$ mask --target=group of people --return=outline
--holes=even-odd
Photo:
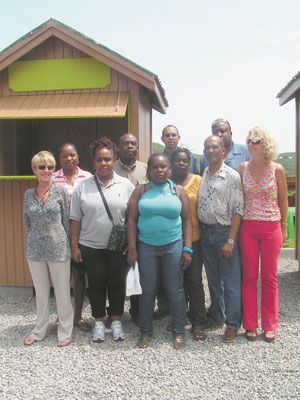
[[[199,160],[187,149],[179,147],[180,136],[177,128],[170,124],[163,129],[162,138],[165,148],[162,154],[151,154],[147,164],[137,161],[138,145],[136,137],[129,133],[122,135],[117,146],[107,138],[99,138],[88,147],[95,171],[94,175],[80,169],[78,152],[75,145],[66,142],[60,149],[60,169],[55,173],[55,157],[47,151],[40,152],[32,158],[32,169],[37,178],[37,188],[26,190],[24,201],[24,221],[28,237],[27,258],[36,293],[37,323],[23,344],[30,345],[45,338],[48,329],[50,277],[54,286],[58,319],[58,346],[63,347],[71,343],[73,326],[85,331],[92,330],[92,341],[103,342],[109,326],[115,342],[126,339],[121,320],[124,309],[128,267],[138,265],[142,295],[130,297],[130,317],[140,327],[139,349],[150,345],[153,334],[153,318],[170,314],[174,349],[185,347],[185,326],[189,320],[194,340],[205,340],[209,329],[225,327],[222,340],[228,344],[235,340],[242,322],[247,340],[254,341],[258,335],[258,276],[261,271],[261,323],[264,341],[273,342],[278,328],[278,298],[277,265],[282,242],[287,239],[286,221],[288,208],[286,179],[282,166],[274,162],[277,155],[275,142],[263,127],[255,127],[248,132],[245,145],[233,143],[230,123],[220,118],[212,123],[212,135],[205,139],[203,155]],[[122,252],[107,250],[112,225],[123,225],[127,222],[128,247]],[[95,323],[93,327],[82,318],[82,308],[86,291]],[[202,278],[204,265],[207,276],[211,306],[206,310]],[[70,274],[72,270],[74,293],[74,313],[70,296]],[[158,307],[154,312],[156,299]]]

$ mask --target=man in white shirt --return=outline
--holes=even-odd
[[[207,138],[204,143],[204,154],[208,161],[208,166],[204,171],[198,202],[198,215],[201,227],[201,245],[203,260],[206,270],[211,299],[210,317],[215,325],[226,323],[223,339],[225,343],[233,342],[236,338],[242,317],[241,294],[241,261],[238,240],[238,232],[243,211],[243,192],[239,173],[224,163],[224,156],[225,150],[223,137],[212,135]],[[224,291],[224,307],[222,299],[222,283]]]

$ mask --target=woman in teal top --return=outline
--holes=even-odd
[[[141,349],[148,346],[153,332],[152,323],[155,299],[159,284],[160,277],[162,277],[164,287],[170,306],[172,321],[172,330],[174,338],[174,348],[179,349],[184,346],[184,327],[186,320],[186,311],[183,284],[183,271],[191,262],[192,251],[191,247],[192,241],[192,230],[191,217],[188,198],[183,188],[170,180],[170,161],[164,154],[154,154],[149,158],[147,172],[148,184],[137,186],[132,195],[129,204],[128,231],[128,240],[129,246],[128,261],[131,266],[138,260],[142,293],[140,300],[140,310],[139,321],[141,336],[138,345]]]
[[[178,240],[182,238],[182,227],[181,214],[182,204],[176,193],[176,185],[169,179],[163,184],[152,184],[150,189],[142,195],[138,204],[139,217],[138,220],[138,240],[154,246],[160,246]]]

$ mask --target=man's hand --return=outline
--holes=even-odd
[[[222,252],[224,257],[227,258],[233,257],[232,256],[234,245],[230,245],[227,243],[225,243],[222,248]]]

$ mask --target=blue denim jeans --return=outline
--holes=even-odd
[[[203,260],[205,266],[210,294],[211,299],[210,316],[216,324],[220,324],[225,321],[226,325],[239,329],[242,319],[241,283],[241,260],[238,239],[235,242],[232,257],[226,259],[222,253],[222,248],[228,237],[230,226],[223,226],[218,224],[209,226],[201,223],[201,245]],[[224,292],[224,308],[222,298],[222,284]]]
[[[172,329],[173,335],[183,335],[186,318],[186,311],[185,298],[183,286],[183,271],[180,262],[182,253],[183,243],[181,239],[165,246],[154,246],[146,244],[140,241],[138,242],[139,266],[140,280],[142,291],[139,304],[140,308],[139,321],[141,336],[152,336],[153,332],[153,328],[152,324],[155,299],[158,289],[161,277],[163,285],[170,307],[172,323]]]

